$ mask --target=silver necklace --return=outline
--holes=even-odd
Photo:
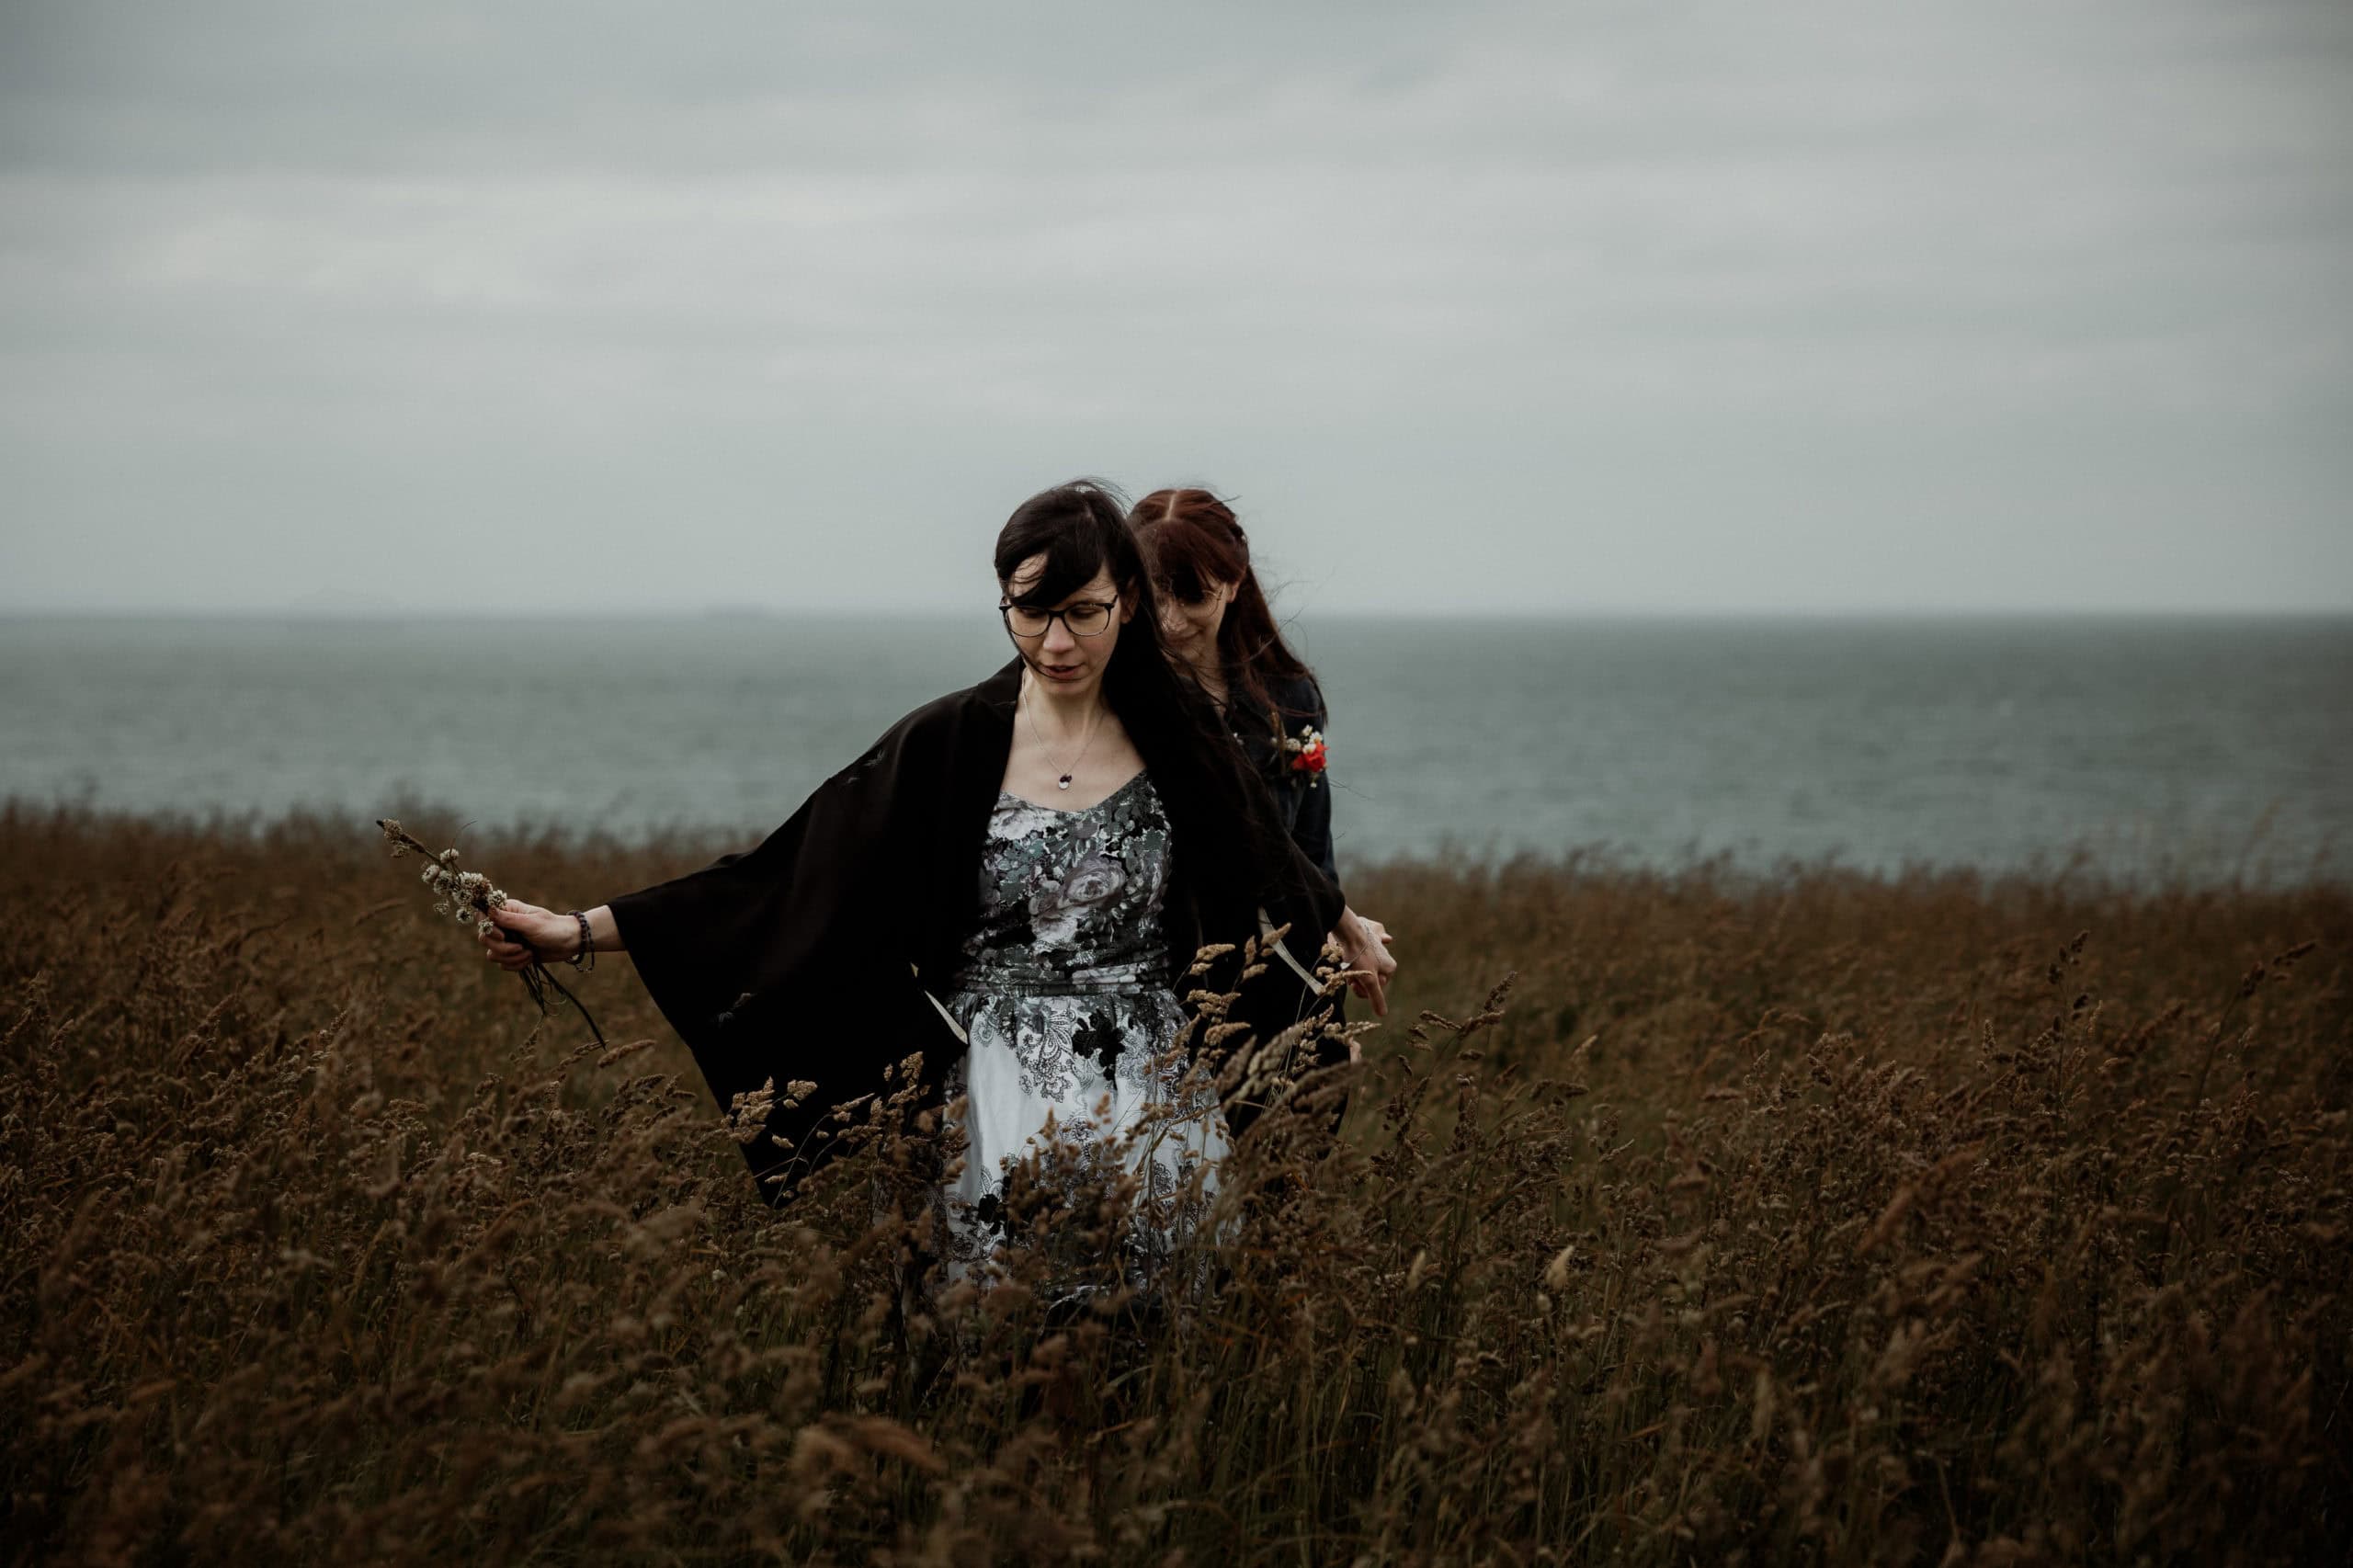
[[[1056,784],[1059,790],[1066,791],[1072,788],[1076,767],[1081,763],[1099,726],[1102,710],[1098,704],[1085,740],[1076,756],[1073,758],[1069,767],[1059,774]],[[1046,748],[1042,734],[1036,723],[1034,714],[1028,712],[1025,700],[1024,709],[1033,734],[1042,751]]]

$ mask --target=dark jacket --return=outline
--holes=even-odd
[[[1284,825],[1299,851],[1338,890],[1332,825],[1332,785],[1323,772],[1297,767],[1300,753],[1284,745],[1285,739],[1299,740],[1309,727],[1321,736],[1327,723],[1326,705],[1315,680],[1304,676],[1268,682],[1266,703],[1232,686],[1228,724],[1254,772],[1268,786]],[[1315,1064],[1329,1067],[1348,1060],[1346,1042],[1326,1036]],[[1335,1022],[1346,1022],[1346,991],[1329,1004]],[[1336,1130],[1341,1112],[1336,1106],[1331,1125]]]
[[[963,1048],[924,993],[944,991],[979,913],[981,856],[1012,742],[1021,665],[1017,657],[980,685],[940,698],[901,719],[756,846],[668,881],[609,901],[619,932],[656,1005],[688,1045],[722,1109],[772,1078],[779,1096],[795,1078],[820,1085],[797,1109],[771,1113],[767,1131],[790,1142],[790,1154],[764,1138],[745,1148],[756,1175],[783,1165],[799,1175],[824,1158],[831,1142],[829,1110],[882,1089],[884,1068],[919,1053],[931,1081]],[[1309,969],[1343,904],[1333,882],[1279,835],[1241,832],[1201,790],[1188,787],[1188,757],[1154,756],[1172,740],[1132,734],[1169,813],[1176,852],[1162,915],[1176,991],[1236,989],[1237,954],[1198,980],[1182,978],[1200,945],[1243,942],[1258,932],[1258,911],[1292,926],[1284,946]],[[1273,962],[1244,990],[1239,1017],[1267,1037],[1302,1017],[1309,994],[1287,965]],[[1238,865],[1237,846],[1257,840],[1285,854],[1281,865]],[[1254,793],[1253,808],[1271,812],[1272,802]]]
[[[1253,768],[1270,790],[1284,826],[1302,853],[1336,887],[1340,885],[1334,857],[1330,783],[1319,773],[1297,768],[1298,753],[1283,748],[1283,738],[1296,739],[1310,726],[1320,734],[1328,723],[1324,701],[1314,680],[1302,676],[1271,682],[1267,691],[1272,706],[1254,700],[1246,692],[1234,691],[1227,722]]]

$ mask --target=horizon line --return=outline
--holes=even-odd
[[[1386,619],[1422,621],[1695,620],[2075,619],[2353,619],[2353,604],[2259,607],[2159,605],[2144,606],[1996,606],[1673,607],[1669,606],[1438,607],[1332,606],[1278,614],[1285,624],[1306,619]],[[0,607],[0,620],[108,620],[150,619],[336,622],[453,622],[493,617],[540,621],[619,620],[636,621],[804,619],[852,617],[923,620],[986,619],[984,613],[961,608],[847,605],[801,606],[719,605],[651,608],[597,607],[572,608],[492,607],[459,611],[395,607],[340,608],[295,605],[232,607]]]

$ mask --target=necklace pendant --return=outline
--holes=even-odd
[[[1072,786],[1074,775],[1066,773],[1059,777],[1058,783],[1058,790],[1068,790]]]

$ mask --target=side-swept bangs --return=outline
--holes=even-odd
[[[1079,480],[1040,493],[1017,507],[1000,532],[994,556],[995,572],[1014,603],[1040,609],[1055,608],[1107,569],[1125,591],[1132,588],[1141,574],[1138,552],[1125,524],[1126,502],[1114,488],[1099,481]],[[1017,596],[1009,591],[1012,575],[1028,560],[1043,552],[1043,571]]]

